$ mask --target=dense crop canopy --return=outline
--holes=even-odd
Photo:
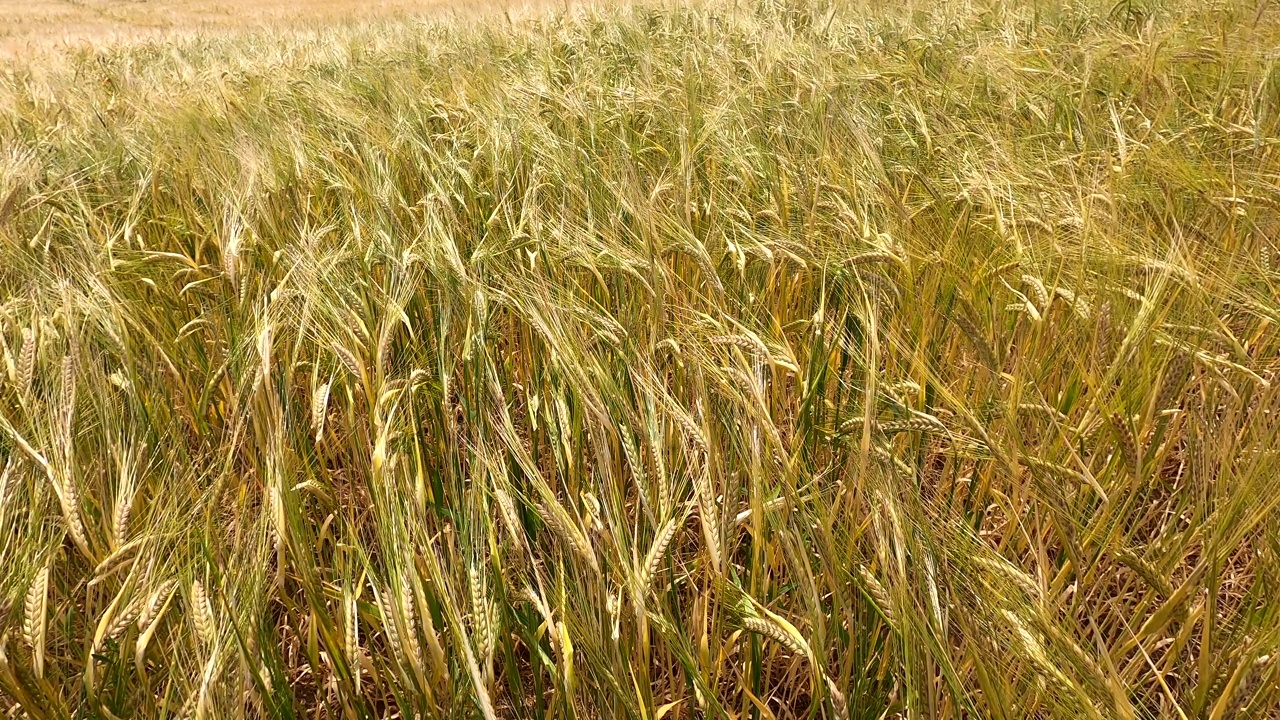
[[[149,44],[68,56],[62,65],[11,67],[0,88],[0,698],[29,717],[972,718],[1262,717],[1277,712],[1280,598],[1280,256],[1280,15],[1266,6],[1190,1],[1149,8],[958,3],[889,12],[801,3],[578,11],[535,22],[387,24]]]

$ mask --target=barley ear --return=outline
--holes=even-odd
[[[50,570],[47,566],[38,571],[26,595],[24,604],[23,639],[33,651],[33,666],[37,677],[43,677],[44,671],[45,645],[47,622],[48,585]]]
[[[770,638],[795,653],[810,656],[809,648],[802,638],[795,636],[771,619],[751,617],[743,619],[743,628],[749,631]]]
[[[212,605],[204,586],[200,580],[194,580],[191,587],[191,603],[192,619],[199,637],[206,643],[210,643],[214,640],[216,633],[216,621]]]
[[[382,629],[387,644],[391,649],[397,660],[404,662],[404,648],[396,620],[393,605],[390,596],[390,587],[376,593],[376,604],[382,617]]]
[[[18,482],[18,477],[16,471],[18,464],[18,459],[16,454],[9,456],[5,464],[3,472],[0,472],[0,514],[2,514],[4,509],[7,504],[11,490]]]
[[[129,604],[124,610],[116,614],[109,625],[105,634],[105,638],[111,640],[118,639],[130,626],[135,624],[136,620],[140,617],[143,607],[139,602],[135,601]]]
[[[470,592],[472,627],[473,635],[477,653],[487,661],[492,651],[492,633],[491,620],[489,616],[490,604],[487,598],[486,583],[477,563],[473,562],[468,564],[468,581]]]
[[[866,566],[860,565],[858,569],[859,575],[863,582],[864,591],[873,604],[883,617],[886,622],[891,628],[896,626],[896,616],[891,598],[885,588]]]
[[[60,402],[61,421],[63,425],[62,431],[66,437],[70,437],[74,417],[76,390],[76,380],[74,359],[71,355],[63,356],[61,369]]]
[[[158,621],[167,607],[177,587],[177,580],[171,579],[161,584],[150,596],[137,619],[137,626],[140,631],[144,631]]]
[[[968,340],[975,351],[980,362],[988,369],[997,373],[1001,367],[991,345],[979,328],[969,318],[962,310],[961,312],[956,312],[952,319]]]
[[[128,535],[129,525],[135,494],[131,487],[122,486],[113,509],[112,518],[112,539],[116,548],[120,548],[126,545]]]
[[[68,534],[77,548],[88,560],[95,561],[92,551],[89,548],[80,510],[80,499],[78,489],[73,478],[68,474],[63,481],[60,496],[61,505]]]
[[[311,413],[311,427],[317,443],[321,442],[323,438],[325,421],[327,414],[331,385],[327,382],[318,387],[312,397]]]
[[[24,394],[29,393],[33,379],[36,350],[36,340],[34,330],[25,327],[22,332],[23,343],[19,354],[16,383],[20,392]]]
[[[411,585],[406,581],[403,585],[400,599],[401,609],[404,615],[405,629],[405,649],[414,668],[421,668],[421,650],[416,627],[414,593]]]
[[[678,514],[667,521],[655,537],[654,542],[646,556],[644,565],[638,577],[638,588],[637,597],[641,600],[648,595],[651,584],[667,555],[668,550],[682,526],[687,515],[687,511]]]
[[[824,679],[827,686],[828,694],[831,700],[834,711],[838,720],[849,720],[849,716],[848,705],[846,696],[838,687],[835,681],[828,675],[824,675]]]
[[[145,538],[139,538],[118,548],[99,563],[95,568],[93,578],[89,581],[89,585],[96,585],[106,578],[116,573],[132,564],[136,557],[139,549],[145,542]]]
[[[702,527],[713,569],[719,573],[722,567],[721,529],[719,524],[717,502],[712,488],[708,463],[703,463],[702,468],[696,471],[695,480],[695,486],[699,507],[699,517]]]
[[[572,520],[566,511],[553,501],[539,506],[540,513],[543,519],[555,534],[559,536],[572,550],[588,564],[598,576],[601,572],[599,563],[587,539]]]
[[[1141,475],[1141,457],[1137,440],[1128,422],[1123,418],[1114,414],[1110,419],[1126,469],[1136,477]]]
[[[1034,276],[1025,274],[1021,276],[1022,283],[1029,288],[1037,306],[1037,309],[1042,312],[1047,312],[1051,298],[1043,282],[1038,278]]]

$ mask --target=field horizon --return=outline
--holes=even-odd
[[[213,3],[185,0],[81,0],[73,3],[60,0],[0,1],[0,62],[24,64],[55,59],[61,55],[89,50],[108,51],[146,43],[185,43],[204,35],[227,36],[268,32],[319,32],[347,25],[386,22],[409,22],[435,19],[520,18],[549,9],[582,5],[581,0],[550,2],[546,0],[524,0],[517,2],[490,0],[464,3],[453,0],[380,0],[356,3],[351,0],[223,0]]]
[[[1280,7],[1240,0],[918,3],[889,8],[811,0],[708,1],[691,4],[562,5],[332,22],[323,12],[246,31],[215,22],[191,35],[92,43],[3,62],[0,97],[0,713],[33,720],[84,718],[428,718],[829,720],[1087,718],[1224,720],[1280,717],[1280,69]],[[196,7],[132,3],[131,14]]]

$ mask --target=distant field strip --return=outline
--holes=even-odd
[[[378,0],[364,3],[354,0],[222,0],[214,3],[197,0],[84,0],[77,2],[62,0],[0,0],[0,60],[20,59],[52,49],[183,37],[201,33],[223,33],[265,27],[278,29],[319,28],[338,23],[366,22],[406,17],[500,15],[505,11],[522,12],[530,7],[539,8],[549,5],[543,0],[527,2],[436,0]],[[551,5],[578,4],[559,2]]]

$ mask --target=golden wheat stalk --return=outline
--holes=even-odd
[[[1000,364],[990,343],[985,336],[973,322],[962,312],[957,312],[952,316],[952,320],[970,342],[977,354],[978,358],[985,367],[993,371],[999,371]]]
[[[1027,412],[1041,414],[1059,422],[1065,423],[1069,421],[1069,417],[1049,405],[1035,402],[1031,403],[1020,403],[1016,405],[1017,410],[1021,412]]]
[[[117,592],[98,619],[92,639],[91,648],[95,653],[102,649],[107,640],[116,638],[135,621],[141,609],[138,602],[132,597],[132,587],[131,583],[125,583]],[[93,682],[92,674],[87,681],[91,686]],[[89,669],[91,675],[93,670],[92,664]]]
[[[64,438],[71,438],[74,419],[76,388],[75,362],[71,355],[63,356],[61,368],[60,401],[61,422],[62,426],[61,431]]]
[[[711,485],[709,463],[703,462],[701,467],[695,470],[695,489],[699,506],[699,519],[702,527],[713,569],[718,573],[722,566],[721,530],[717,500]]]
[[[879,424],[880,431],[888,435],[904,432],[945,432],[946,428],[941,421],[934,417],[923,413],[919,413],[903,420],[889,421]]]
[[[1179,402],[1182,389],[1185,385],[1187,380],[1186,376],[1193,363],[1191,354],[1175,348],[1173,356],[1163,372],[1161,388],[1156,400],[1155,408],[1156,412],[1175,408],[1175,403]]]
[[[497,480],[493,485],[493,492],[498,509],[499,518],[506,530],[508,536],[517,549],[517,557],[523,559],[528,553],[528,548],[525,538],[524,528],[520,521],[514,502],[510,496]]]
[[[404,582],[400,596],[400,608],[403,614],[405,627],[404,640],[406,653],[413,667],[420,668],[422,661],[421,649],[416,624],[416,618],[414,596],[414,591],[409,582]]]
[[[621,445],[627,464],[641,500],[647,508],[650,501],[647,474],[638,449],[635,444],[633,435],[625,423],[619,423],[618,428],[621,439]]]
[[[895,628],[897,624],[897,616],[893,608],[892,598],[876,576],[864,565],[859,565],[858,569],[859,575],[863,582],[863,588],[865,593],[890,627]]]
[[[687,510],[672,517],[664,524],[655,537],[652,545],[645,557],[645,561],[637,577],[637,597],[642,599],[648,595],[652,583],[667,556],[668,551],[671,545],[678,536],[687,516]]]
[[[387,643],[398,661],[405,662],[404,647],[396,620],[394,609],[390,595],[390,587],[377,594],[376,601],[379,611],[382,617],[383,634],[385,635]]]
[[[1026,654],[1039,668],[1041,675],[1058,687],[1073,695],[1078,694],[1078,688],[1063,672],[1061,668],[1051,659],[1041,641],[1014,611],[1005,609],[1000,612],[1012,627],[1014,635],[1019,639]]]
[[[213,643],[217,632],[216,618],[211,601],[202,582],[198,579],[193,581],[191,588],[191,605],[192,619],[199,638],[206,643]]]
[[[311,428],[317,443],[322,442],[323,438],[325,421],[327,414],[331,383],[326,382],[317,388],[312,397],[311,410]]]
[[[539,505],[540,515],[554,534],[558,535],[577,555],[585,561],[596,574],[600,575],[600,565],[585,535],[579,530],[566,511],[553,501]]]
[[[113,545],[116,549],[126,546],[129,529],[129,524],[132,512],[135,492],[131,481],[127,484],[122,484],[118,492],[117,500],[113,507],[112,518],[112,535]]]
[[[104,559],[95,567],[93,577],[88,584],[92,586],[97,584],[132,564],[136,558],[137,552],[145,544],[146,538],[140,538],[119,547]]]
[[[651,454],[653,458],[658,495],[658,516],[663,516],[670,511],[672,500],[670,483],[663,452],[662,444],[657,428],[651,428],[649,441]]]
[[[1038,278],[1029,274],[1025,274],[1021,276],[1022,283],[1030,289],[1038,310],[1042,313],[1048,310],[1051,298],[1044,283]]]
[[[198,689],[192,692],[180,707],[176,716],[180,720],[191,720],[196,716],[197,708],[201,694],[200,690]]]
[[[105,635],[105,639],[110,640],[117,640],[141,616],[142,606],[136,601],[128,604],[123,611],[117,612],[107,627]]]
[[[902,260],[897,256],[892,253],[885,251],[868,251],[847,258],[844,262],[845,267],[855,267],[861,265],[875,263],[882,263],[901,264]]]
[[[1092,307],[1085,299],[1075,292],[1065,287],[1058,286],[1053,289],[1053,294],[1063,299],[1072,309],[1080,320],[1087,322],[1092,318]]]
[[[137,619],[137,626],[140,631],[144,631],[150,626],[157,622],[168,604],[178,586],[178,581],[173,578],[162,583],[157,589],[153,591],[144,605]]]
[[[704,453],[708,452],[708,444],[701,431],[691,417],[681,409],[675,408],[672,413],[688,441],[698,450]]]
[[[432,618],[430,611],[423,604],[418,603],[419,615],[422,625],[422,631],[426,641],[433,665],[435,680],[439,683],[447,683],[450,677],[448,661]]]
[[[767,359],[770,355],[767,346],[756,335],[742,334],[711,336],[708,340],[711,344],[737,347],[749,355]]]
[[[1141,458],[1137,440],[1128,422],[1123,418],[1114,414],[1110,419],[1119,447],[1120,452],[1126,469],[1137,478],[1141,473]]]
[[[3,355],[5,367],[5,375],[10,383],[17,384],[17,366],[4,332],[0,330],[0,355]],[[0,382],[1,387],[4,382]]]
[[[476,562],[470,562],[467,567],[472,615],[472,634],[475,640],[477,652],[483,659],[487,660],[492,650],[492,629],[489,614],[490,606],[486,596],[485,582]]]
[[[812,654],[807,643],[793,627],[785,627],[775,619],[771,618],[748,617],[743,620],[744,629],[769,638],[777,642],[792,652],[808,657]]]
[[[365,377],[363,362],[362,364],[355,354],[345,347],[335,342],[330,345],[333,351],[341,363],[348,371],[357,385],[363,384]]]
[[[34,657],[33,665],[36,677],[44,677],[45,644],[47,625],[47,611],[50,568],[46,566],[38,571],[25,596],[22,632],[24,641],[32,648]]]
[[[1085,652],[1083,648],[1052,620],[1046,618],[1041,624],[1047,632],[1046,634],[1056,643],[1067,650],[1085,670],[1096,684],[1106,685],[1106,676],[1093,656]]]
[[[175,596],[179,583],[175,578],[166,581],[150,595],[136,622],[139,633],[135,643],[135,664],[140,676],[146,677],[146,652],[152,638],[160,625],[160,622]]]
[[[828,675],[824,675],[824,678],[834,711],[838,720],[849,720],[848,702],[845,695],[838,687],[835,681]]]
[[[6,460],[3,472],[0,472],[0,521],[2,523],[3,513],[8,504],[10,494],[17,485],[19,481],[17,469],[18,467],[18,456],[12,453]]]
[[[26,395],[30,390],[33,379],[36,354],[36,338],[34,330],[27,328],[23,328],[22,333],[23,341],[18,358],[16,383],[20,392]]]
[[[1121,548],[1111,554],[1114,559],[1127,567],[1134,572],[1152,588],[1156,590],[1164,599],[1173,596],[1174,589],[1166,574],[1162,572],[1131,550]]]
[[[991,557],[981,553],[973,554],[972,560],[975,564],[998,573],[1015,584],[1030,598],[1035,601],[1041,601],[1044,594],[1041,588],[1032,577],[1014,565],[1010,561],[999,555]]]
[[[74,479],[70,473],[66,473],[61,484],[61,491],[59,497],[68,534],[72,539],[74,544],[87,559],[94,560],[93,554],[89,548],[84,525],[82,521],[80,495]]]

